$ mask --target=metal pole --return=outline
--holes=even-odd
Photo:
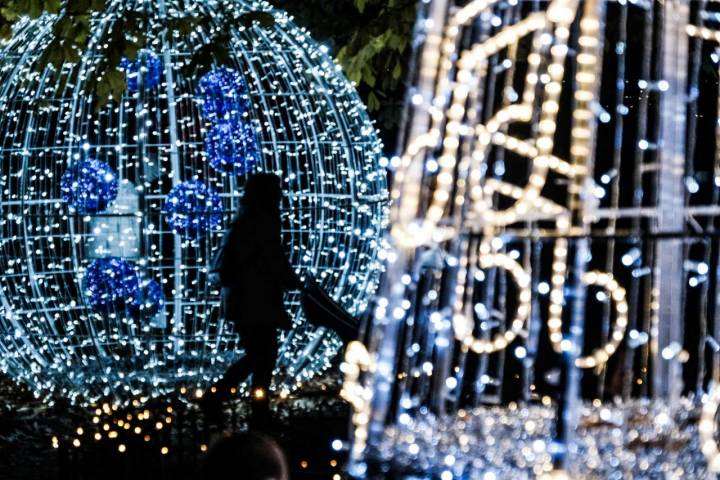
[[[684,0],[666,0],[662,8],[662,72],[667,88],[661,95],[660,136],[659,162],[660,166],[658,181],[659,186],[657,233],[684,231],[685,217],[682,213],[685,205],[685,193],[683,183],[686,153],[685,137],[686,131],[686,96],[688,55],[688,37],[685,30],[689,17],[689,6]],[[655,396],[667,399],[672,406],[678,401],[682,390],[682,370],[677,354],[682,348],[683,339],[682,296],[684,291],[683,246],[681,239],[666,239],[658,242],[655,268],[656,272],[654,290],[657,307],[653,320],[651,333],[654,362],[653,391]]]

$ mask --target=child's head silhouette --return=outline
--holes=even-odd
[[[242,202],[245,209],[277,209],[282,198],[282,194],[280,178],[274,174],[262,173],[253,175],[249,178],[245,186],[245,191]]]

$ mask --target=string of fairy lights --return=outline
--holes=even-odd
[[[353,315],[362,312],[376,286],[380,268],[377,256],[386,222],[386,171],[379,165],[380,141],[355,90],[323,48],[285,14],[262,2],[115,0],[91,19],[92,33],[77,65],[36,68],[52,37],[53,15],[21,22],[0,55],[0,129],[3,133],[0,210],[0,347],[2,371],[31,386],[37,395],[57,394],[79,403],[108,398],[118,405],[140,395],[160,395],[183,387],[193,390],[208,384],[241,355],[231,320],[219,315],[219,289],[208,281],[208,267],[239,204],[247,175],[260,171],[277,173],[284,183],[283,236],[292,263],[301,276],[311,275]],[[159,19],[194,16],[210,19],[186,36],[157,34],[134,60],[124,59],[117,67],[126,74],[127,89],[120,102],[109,102],[96,111],[88,88],[107,45],[103,40],[112,26],[129,11],[148,17],[150,32],[163,30]],[[341,342],[330,331],[306,324],[300,311],[298,291],[286,298],[295,328],[283,334],[276,378],[277,389],[287,393],[328,367]],[[188,77],[183,68],[190,56],[222,28],[230,35],[231,62]],[[274,25],[228,26],[223,22],[257,10],[271,13]]]

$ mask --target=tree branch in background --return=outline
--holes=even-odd
[[[297,23],[308,28],[316,39],[329,45],[350,80],[355,82],[371,113],[385,130],[391,130],[398,125],[403,105],[406,72],[417,7],[417,0],[273,0],[274,4],[295,16]],[[12,28],[22,17],[37,18],[44,13],[58,14],[58,18],[53,28],[54,38],[36,67],[41,70],[50,65],[56,69],[79,62],[91,35],[91,16],[107,7],[106,0],[0,0],[0,39],[8,40],[12,34]],[[110,100],[119,101],[126,88],[125,76],[118,66],[123,55],[132,60],[150,41],[161,34],[185,36],[198,25],[211,23],[209,18],[189,16],[168,18],[165,22],[151,22],[142,12],[126,10],[103,39],[105,55],[92,68],[92,92],[97,108],[101,108]],[[198,75],[209,69],[213,62],[222,63],[230,58],[227,29],[215,29],[206,44],[196,50],[184,68],[186,75]],[[227,25],[249,25],[272,26],[273,17],[263,12],[251,12],[236,18],[225,19]]]

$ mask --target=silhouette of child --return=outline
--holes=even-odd
[[[282,194],[280,178],[272,174],[256,174],[247,180],[240,211],[227,234],[218,269],[222,291],[224,315],[227,320],[233,321],[240,338],[240,342],[245,351],[245,356],[229,368],[222,378],[214,385],[216,393],[204,396],[203,407],[212,421],[219,418],[220,402],[228,397],[230,390],[252,374],[252,412],[251,421],[261,424],[269,420],[269,403],[268,392],[278,351],[278,329],[288,329],[293,326],[284,307],[283,290],[302,287],[284,253],[281,241],[280,205]]]

